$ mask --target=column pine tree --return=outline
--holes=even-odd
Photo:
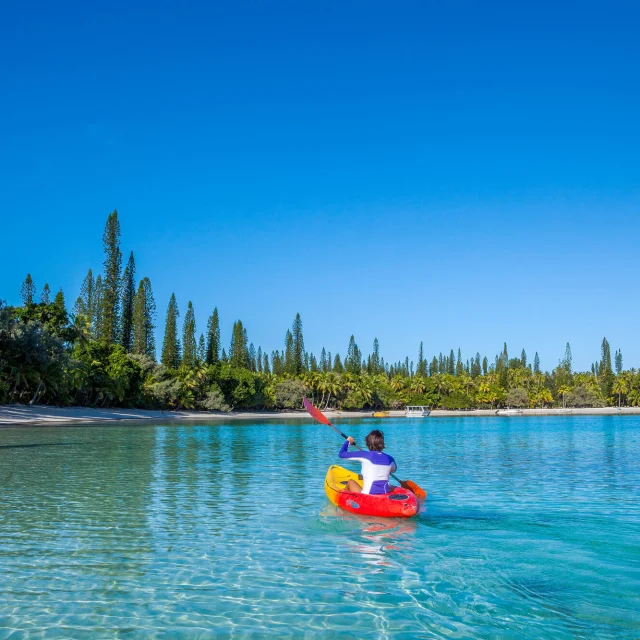
[[[359,349],[355,341],[354,335],[351,335],[348,347],[347,354],[345,361],[345,369],[350,373],[355,374],[359,374],[361,369],[361,358]]]
[[[146,355],[154,360],[156,356],[155,337],[154,331],[155,327],[156,307],[149,278],[147,276],[141,280],[136,294],[134,299],[133,320],[133,341],[132,348],[134,353],[142,355]]]
[[[426,375],[426,362],[424,358],[424,350],[423,343],[421,340],[419,347],[418,360],[416,373],[421,376]]]
[[[601,377],[601,390],[604,397],[607,398],[611,395],[613,384],[613,375],[611,353],[608,341],[605,336],[602,341],[601,350],[601,360],[599,370],[599,377]]]
[[[66,306],[64,294],[62,289],[59,289],[54,299],[53,305],[58,313],[66,315]]]
[[[304,357],[305,352],[301,318],[299,313],[297,313],[292,326],[293,351],[292,372],[295,375],[300,375],[305,370]]]
[[[122,255],[120,249],[120,226],[117,211],[113,211],[108,217],[103,236],[103,243],[105,256],[102,301],[102,310],[100,338],[103,342],[112,343],[117,342],[120,302]]]
[[[322,347],[319,363],[319,365],[320,371],[325,372],[327,371],[327,356],[326,351],[324,347]]]
[[[95,284],[91,268],[89,269],[87,274],[84,279],[80,290],[80,294],[76,301],[73,311],[77,318],[82,317],[84,322],[91,325],[93,324],[95,311],[94,305]]]
[[[379,342],[376,336],[373,343],[373,350],[371,360],[371,366],[373,373],[379,373],[381,369],[381,363],[379,347]]]
[[[120,318],[120,344],[124,347],[127,352],[131,352],[133,347],[133,331],[134,299],[136,294],[135,285],[135,261],[133,251],[132,251],[124,271],[122,282],[121,317]]]
[[[615,365],[616,373],[619,375],[623,370],[623,361],[622,354],[621,350],[617,350],[615,354]]]
[[[28,273],[21,287],[21,295],[23,306],[27,306],[34,303],[34,298],[36,294],[36,289],[32,277],[30,273]]]
[[[178,337],[177,322],[179,316],[179,312],[175,296],[176,295],[172,293],[168,307],[166,316],[164,338],[161,360],[162,364],[171,369],[175,369],[180,365],[181,357],[181,353],[180,342]]]
[[[286,373],[290,374],[294,373],[294,346],[293,335],[290,330],[287,330],[285,337],[284,369]]]
[[[204,334],[200,334],[198,345],[197,354],[198,364],[204,364],[206,357],[206,343]]]
[[[247,334],[240,319],[233,326],[229,354],[229,361],[232,366],[240,368],[248,368],[249,364],[247,338]]]
[[[45,284],[41,293],[40,298],[40,303],[48,305],[50,302],[50,297],[51,291],[48,283],[45,283]]]
[[[95,280],[94,295],[94,305],[92,325],[92,331],[93,335],[96,340],[101,340],[103,309],[103,293],[104,289],[102,276],[99,274]]]
[[[220,339],[219,316],[217,306],[208,320],[207,331],[207,340],[206,363],[209,365],[214,365],[219,361],[220,355]]]
[[[565,355],[563,359],[562,364],[567,373],[572,374],[572,354],[570,344],[569,342],[566,342]]]
[[[454,375],[455,373],[455,355],[453,349],[450,349],[450,354],[447,361],[447,371],[450,375]]]
[[[193,306],[191,301],[189,301],[187,311],[185,315],[183,326],[183,333],[182,350],[183,348],[182,364],[190,368],[194,367],[197,361],[196,325]]]
[[[243,365],[246,369],[250,369],[251,367],[249,351],[249,346],[248,348],[249,343],[248,336],[246,328],[243,328],[243,335],[242,346],[243,344],[242,357]]]

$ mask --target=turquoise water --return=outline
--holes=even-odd
[[[0,429],[0,637],[99,637],[221,637],[313,637],[322,632],[347,638],[640,638],[640,420],[635,417],[572,417],[542,418],[476,418],[342,422],[341,428],[360,439],[374,426],[384,428],[389,452],[397,458],[400,477],[411,477],[430,491],[425,510],[411,521],[353,517],[330,506],[323,491],[323,474],[336,457],[340,442],[330,429],[306,421],[188,425]]]

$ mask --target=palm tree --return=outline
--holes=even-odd
[[[309,372],[302,375],[302,378],[305,388],[311,391],[311,395],[312,403],[316,405],[316,398],[315,396],[316,392],[320,391],[320,378],[321,374],[317,372]]]
[[[404,389],[404,380],[401,376],[397,375],[391,379],[390,384],[392,388],[395,392],[398,392]]]
[[[619,375],[615,379],[612,388],[612,392],[618,394],[619,400],[618,407],[621,408],[621,395],[624,394],[626,395],[628,392],[627,381]]]
[[[628,403],[632,406],[640,406],[640,389],[635,388],[628,392],[627,399]]]
[[[563,404],[563,408],[566,408],[566,394],[567,394],[572,390],[566,385],[562,385],[558,390],[558,394],[562,396]]]
[[[355,383],[354,389],[358,395],[361,399],[362,406],[369,405],[373,397],[373,382],[370,376],[365,374],[359,377],[359,378]]]
[[[461,386],[465,388],[466,395],[469,396],[470,388],[474,386],[474,379],[465,372],[459,378]]]
[[[440,393],[445,393],[445,395],[449,395],[452,389],[454,389],[457,383],[455,376],[448,374],[443,374],[440,383]]]
[[[327,394],[324,409],[328,408],[332,396],[337,398],[341,391],[341,382],[338,374],[334,372],[329,372],[322,374],[321,389],[323,393],[323,399],[325,393]]]
[[[551,393],[548,389],[544,388],[537,392],[532,401],[532,405],[544,408],[545,405],[553,403],[553,397]]]
[[[411,393],[417,395],[421,395],[425,393],[426,387],[425,379],[421,376],[415,376],[411,381],[409,386]]]

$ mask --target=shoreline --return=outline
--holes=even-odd
[[[43,405],[0,405],[0,427],[93,425],[98,424],[150,424],[180,422],[221,422],[245,420],[278,419],[312,419],[305,411],[276,412],[272,411],[259,412],[253,411],[224,413],[220,412],[192,411],[172,411],[129,409],[102,409],[79,407],[54,407]],[[640,407],[606,407],[602,408],[586,408],[564,409],[560,408],[540,409],[523,409],[521,415],[511,417],[541,416],[610,415],[640,415]],[[433,410],[428,418],[451,417],[497,417],[495,408],[490,410]],[[360,418],[372,418],[372,411],[325,411],[325,415],[331,419]],[[389,411],[389,417],[405,417],[405,411]],[[380,418],[380,422],[384,422],[385,418]]]

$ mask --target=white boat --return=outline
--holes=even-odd
[[[424,406],[406,406],[406,417],[411,418],[421,418],[428,417],[431,411],[428,407]]]
[[[508,408],[506,409],[500,409],[495,412],[497,416],[509,417],[512,416],[523,416],[523,410],[514,408]]]

